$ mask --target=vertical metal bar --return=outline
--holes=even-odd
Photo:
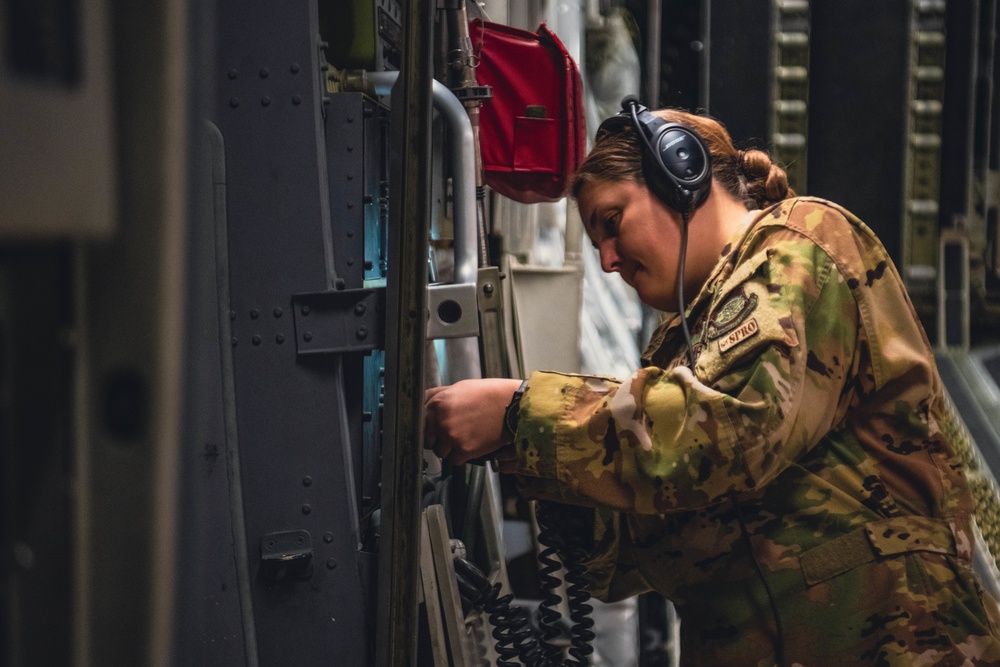
[[[427,267],[425,250],[428,238],[430,210],[431,103],[433,8],[429,0],[414,0],[404,6],[402,67],[392,95],[392,165],[389,228],[389,269],[387,277],[387,304],[385,414],[385,448],[382,471],[383,500],[380,539],[376,663],[386,667],[402,667],[414,664],[416,655],[420,488],[422,461],[422,421]]]
[[[646,75],[646,104],[651,108],[659,108],[659,102],[661,46],[662,5],[660,0],[649,0],[647,11]]]

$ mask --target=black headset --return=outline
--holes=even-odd
[[[699,134],[692,129],[680,124],[667,122],[651,113],[645,106],[641,105],[635,95],[628,95],[622,99],[622,110],[616,115],[604,121],[598,131],[611,130],[626,119],[630,120],[640,138],[644,176],[647,185],[654,194],[672,209],[688,215],[704,202],[711,188],[712,175],[710,153],[704,141]]]

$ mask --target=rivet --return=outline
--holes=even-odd
[[[275,338],[276,343],[281,344],[285,341],[285,337],[284,334],[277,334]]]
[[[353,202],[348,201],[347,204],[347,208],[349,209],[353,209],[354,205]]]
[[[311,341],[313,337],[313,333],[308,331],[303,334],[303,340],[307,342]]]
[[[280,318],[283,314],[283,309],[281,308],[276,308],[273,310],[273,314],[275,318]]]
[[[236,318],[236,312],[231,310],[230,313],[230,318],[231,320],[235,320]]]
[[[249,315],[250,313],[250,318],[255,320],[258,319],[259,315],[259,311],[256,309],[251,309]]]
[[[290,71],[292,74],[296,74],[300,71],[300,67],[298,63],[292,63],[290,67]]]
[[[356,337],[360,340],[365,340],[368,336],[368,331],[366,327],[359,327],[356,332]]]
[[[348,258],[346,262],[348,266],[353,266],[354,264],[354,259],[352,258]]]
[[[262,339],[260,335],[255,335],[252,337],[252,341],[253,345],[260,345],[262,341]]]
[[[267,78],[269,74],[269,70],[265,67],[266,68],[261,68],[259,74],[262,79]]]
[[[349,145],[347,147],[347,151],[350,152],[354,151],[353,150],[353,146]]]
[[[366,311],[366,306],[364,302],[358,302],[354,308],[355,315],[363,315]]]
[[[238,73],[236,69],[230,69],[228,73],[228,77],[232,80],[236,79],[238,75]]]
[[[354,232],[352,231],[347,231],[347,234],[346,234],[348,238],[353,238],[354,234]]]
[[[297,105],[296,106],[301,104],[302,100],[301,96],[297,94],[293,95],[292,100],[293,105]]]
[[[346,119],[347,123],[353,123],[354,119],[354,117],[352,116],[347,116]]]
[[[332,558],[331,558],[327,560],[327,568],[331,570],[335,569],[337,567],[337,563],[336,559]]]
[[[353,180],[354,176],[354,175],[349,173],[348,175],[347,173],[347,180]]]
[[[269,106],[269,105],[271,101],[269,97],[268,96],[264,96],[261,100],[261,104],[265,107]]]
[[[312,482],[312,480],[311,476],[305,476],[302,481],[303,486],[307,487],[311,486]]]
[[[236,347],[238,343],[238,338],[236,337],[232,337],[231,339],[231,343],[233,347]]]
[[[303,305],[305,306],[302,306],[301,311],[302,315],[306,316],[310,314],[310,308],[311,307]]]
[[[235,97],[230,98],[230,107],[235,108],[239,106],[239,99]]]
[[[323,538],[324,542],[329,544],[333,542],[333,536],[332,532],[326,532],[323,536]]]
[[[301,509],[301,511],[303,515],[307,515],[311,513],[311,509],[312,509],[310,504],[304,504]]]

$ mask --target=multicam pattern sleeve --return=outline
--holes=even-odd
[[[856,342],[857,312],[849,287],[826,252],[794,231],[778,229],[741,248],[740,257],[729,260],[732,271],[710,282],[691,308],[708,307],[695,332],[696,370],[665,360],[663,366],[645,366],[621,383],[609,379],[544,372],[532,373],[522,404],[516,442],[519,452],[517,471],[526,492],[534,497],[643,514],[663,513],[709,506],[732,494],[760,489],[817,442],[844,414],[843,387]]]

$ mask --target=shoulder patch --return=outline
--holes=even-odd
[[[746,326],[742,326],[757,307],[758,295],[751,293],[748,297],[741,285],[727,299],[711,317],[708,323],[706,334],[707,340],[712,341],[732,333],[744,332],[741,337],[724,347],[725,340],[729,340],[730,336],[720,343],[720,351],[724,351],[733,345],[753,335],[758,328],[755,320],[748,321]],[[746,330],[752,321],[754,324],[753,334]]]

